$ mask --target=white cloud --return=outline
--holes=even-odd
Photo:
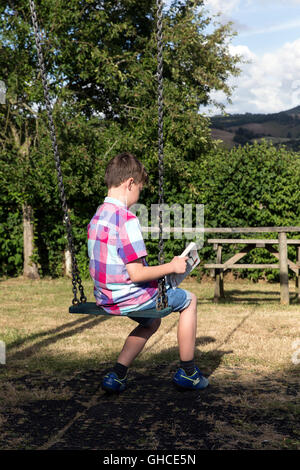
[[[229,85],[236,87],[232,95],[232,104],[226,104],[226,111],[233,113],[242,113],[246,112],[259,113],[269,113],[282,111],[300,105],[300,39],[289,42],[284,37],[286,32],[300,28],[300,21],[292,8],[300,5],[300,0],[242,0],[205,0],[206,7],[214,14],[220,13],[221,22],[233,21],[239,34],[238,38],[240,45],[230,45],[231,53],[241,55],[250,63],[241,65],[242,72],[240,76],[230,80]],[[265,42],[266,33],[278,33],[282,39],[282,46],[274,50],[276,44],[271,44],[271,52],[263,54],[260,50],[266,50],[266,47],[260,48],[260,40]],[[281,21],[269,24],[275,17],[268,21],[268,10],[277,5],[279,13],[281,7],[285,9],[291,9],[292,14],[283,16]],[[239,20],[246,21],[248,11],[252,22],[253,14],[263,15],[264,21],[260,21],[260,26],[255,26],[254,22],[244,25],[239,23]],[[212,94],[212,98],[220,102],[226,103],[225,95],[219,92]],[[250,42],[255,49],[256,54],[246,45],[248,37],[259,36]],[[213,113],[219,112],[214,108]]]
[[[225,16],[229,15],[239,6],[240,2],[240,0],[206,0],[205,3],[208,8],[215,14],[220,13]]]
[[[233,14],[239,10],[244,9],[260,7],[269,5],[272,6],[278,4],[282,7],[282,0],[204,0],[204,3],[213,14],[219,14],[225,19],[227,19]],[[286,9],[290,6],[295,6],[300,5],[300,0],[285,0],[284,5]]]
[[[285,44],[274,52],[265,54],[261,56],[255,55],[248,47],[243,45],[236,46],[230,45],[231,54],[236,54],[243,55],[246,60],[250,60],[251,63],[242,65],[242,72],[240,76],[232,80],[230,84],[236,86],[236,88],[232,96],[232,105],[226,105],[226,111],[230,113],[243,113],[247,112],[258,113],[274,113],[289,109],[300,105],[300,39],[293,42]],[[211,98],[222,101],[222,97],[220,93],[214,93]]]
[[[248,28],[248,30],[240,32],[239,37],[253,36],[254,35],[270,33],[278,32],[286,30],[290,30],[294,28],[299,28],[300,26],[300,19],[296,19],[296,20],[285,22],[279,23],[281,24],[270,25],[263,28],[257,29],[252,29]]]
[[[268,4],[273,5],[277,3],[278,3],[281,5],[283,4],[282,0],[250,0],[248,1],[252,4],[258,4],[256,3],[264,4]],[[300,5],[300,0],[285,0],[285,2],[284,6],[286,7],[296,5]]]

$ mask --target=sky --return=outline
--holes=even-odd
[[[228,104],[223,93],[213,93],[211,97],[225,104],[225,112],[230,113],[276,113],[300,105],[300,0],[205,0],[205,5],[208,11],[213,14],[220,13],[219,22],[225,22],[232,21],[234,30],[239,34],[232,39],[229,47],[232,54],[241,54],[248,63],[241,66],[242,72],[239,77],[230,79],[229,84],[235,88],[231,98],[233,104]],[[212,107],[206,111],[210,114],[216,114],[217,110]]]

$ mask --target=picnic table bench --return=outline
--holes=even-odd
[[[278,232],[278,239],[254,239],[238,238],[230,239],[224,238],[212,239],[208,239],[207,242],[213,244],[216,254],[216,263],[208,263],[203,266],[214,271],[215,285],[214,301],[217,302],[224,297],[224,272],[230,269],[279,269],[280,273],[280,281],[281,303],[287,305],[290,303],[289,295],[288,268],[296,274],[296,289],[298,302],[300,302],[300,239],[287,239],[287,232],[296,231],[297,227],[281,227],[280,232],[278,227],[268,228],[245,228],[238,232],[236,228],[233,233],[247,233],[248,231],[260,233],[261,232]],[[279,262],[277,263],[253,264],[239,264],[237,263],[254,248],[266,248]],[[234,255],[225,262],[222,262],[222,251],[223,245],[243,245],[243,247],[239,247],[239,252]],[[295,263],[288,258],[287,249],[287,245],[294,245],[297,251],[297,262]],[[273,246],[278,244],[278,248]]]
[[[279,269],[280,275],[280,283],[281,303],[286,305],[290,304],[289,293],[288,269],[292,270],[296,275],[296,289],[298,302],[300,302],[300,239],[287,239],[287,233],[300,233],[300,226],[284,227],[276,226],[278,227],[223,227],[219,228],[209,227],[195,227],[185,228],[181,227],[177,228],[172,227],[164,228],[164,232],[201,234],[214,233],[232,234],[253,233],[278,233],[278,239],[257,238],[259,239],[228,238],[208,239],[207,242],[213,244],[216,251],[216,263],[210,263],[204,264],[204,267],[212,270],[215,278],[215,285],[214,302],[224,297],[224,272],[229,269]],[[254,264],[238,264],[236,263],[254,248],[265,248],[278,259],[278,263]],[[227,244],[246,245],[240,251],[224,263],[222,263],[222,247]],[[287,245],[292,245],[296,247],[297,253],[297,262],[295,263],[288,259],[287,250]],[[146,233],[159,233],[159,227],[151,227],[143,226],[142,231]],[[272,245],[279,245],[277,249]]]

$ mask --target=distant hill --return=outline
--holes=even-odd
[[[274,145],[285,145],[295,151],[300,151],[300,105],[289,110],[277,113],[269,114],[253,114],[249,113],[241,114],[236,114],[225,116],[215,116],[211,118],[211,131],[213,139],[222,140],[224,147],[231,148],[237,145],[243,145],[264,139],[272,141]]]

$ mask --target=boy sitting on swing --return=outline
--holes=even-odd
[[[128,209],[138,201],[142,188],[148,181],[148,176],[142,163],[130,153],[125,152],[113,158],[108,164],[105,175],[105,182],[108,188],[108,193],[103,203],[97,210],[88,226],[88,249],[90,261],[89,270],[94,283],[95,302],[109,313],[116,315],[126,315],[128,312],[155,309],[158,284],[157,280],[168,274],[175,273],[184,273],[186,269],[186,258],[175,256],[171,262],[155,266],[148,266],[146,259],[147,253],[138,218]],[[195,390],[207,387],[208,381],[194,364],[194,356],[197,322],[197,299],[195,294],[180,288],[166,290],[168,302],[174,312],[180,312],[177,335],[179,348],[180,366],[173,378],[174,384],[183,389]],[[161,318],[149,318],[131,318],[139,324],[128,336],[113,368],[102,380],[102,389],[109,392],[120,392],[125,390],[127,382],[127,370],[137,356],[143,349],[149,338],[157,331],[161,322]]]

